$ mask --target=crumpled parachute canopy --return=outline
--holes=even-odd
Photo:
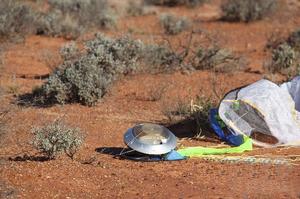
[[[219,114],[221,118],[228,127],[234,130],[237,134],[241,134],[249,136],[253,139],[253,144],[266,147],[270,146],[289,145],[300,145],[300,76],[293,78],[292,81],[284,83],[280,86],[270,81],[263,79],[245,87],[234,90],[228,93],[221,102],[219,108]]]

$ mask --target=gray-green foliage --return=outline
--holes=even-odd
[[[293,75],[299,74],[300,68],[300,56],[298,51],[297,51],[287,43],[282,43],[284,44],[281,44],[276,48],[272,50],[272,59],[271,64],[267,65],[266,64],[266,69],[272,73],[279,72],[284,74]]]
[[[248,22],[261,19],[272,11],[273,11],[276,6],[277,0],[227,0],[222,4],[223,18],[224,20],[229,21],[239,21]]]
[[[16,0],[1,0],[0,5],[0,36],[7,36],[14,33],[27,33],[33,31],[34,25],[35,15],[33,11],[29,6],[22,3]]]
[[[85,27],[99,27],[110,28],[114,26],[116,22],[116,18],[109,8],[107,0],[53,0],[49,0],[49,4],[51,5],[53,9],[58,10],[59,10],[64,14],[70,15],[78,20],[78,24]]]
[[[95,39],[91,40],[92,41],[87,42],[87,48],[88,54],[95,56],[99,59],[99,66],[104,69],[106,73],[114,75],[117,74],[127,74],[136,70],[137,62],[141,55],[144,45],[140,40],[133,40],[128,36],[124,36],[116,39],[112,39],[104,36],[101,34],[97,34]]]
[[[76,38],[83,32],[90,28],[113,28],[116,24],[116,18],[109,8],[106,0],[49,0],[50,10],[46,13],[40,13],[37,22],[37,31],[39,34],[43,34],[55,36],[57,35],[72,38]]]
[[[61,36],[74,39],[89,28],[111,28],[116,26],[116,18],[109,7],[106,0],[48,0],[50,7],[47,12],[43,12],[37,9],[34,9],[26,2],[18,0],[0,0],[0,35],[10,36],[13,33],[23,34],[32,33],[43,34],[53,36]]]
[[[48,13],[39,13],[38,17],[36,21],[36,29],[37,34],[43,34],[51,36],[60,36],[73,39],[78,37],[84,30],[85,26],[83,26],[78,22],[77,18],[67,13],[63,14],[63,12],[59,10],[53,10]]]
[[[273,50],[272,55],[273,64],[274,68],[280,67],[281,68],[288,68],[292,66],[295,59],[295,52],[292,47],[285,43],[280,45],[275,49]]]
[[[79,128],[72,128],[66,125],[60,120],[55,120],[54,122],[49,124],[42,127],[37,127],[32,129],[33,139],[32,143],[35,148],[45,155],[50,159],[52,159],[56,156],[64,152],[68,156],[73,159],[74,156],[84,141],[84,138]]]
[[[79,55],[80,57],[80,51],[77,46],[75,42],[73,41],[71,42],[70,42],[64,45],[60,50],[60,54],[64,61],[70,61],[75,60]]]
[[[160,17],[160,23],[164,30],[166,34],[175,35],[184,31],[188,29],[191,25],[190,21],[187,18],[183,17],[178,17],[172,14],[168,14],[162,14]]]
[[[145,6],[143,2],[134,0],[130,0],[132,1],[129,1],[126,9],[128,15],[131,16],[140,16],[145,14],[146,12]]]
[[[79,102],[85,105],[94,105],[106,93],[108,88],[113,81],[117,79],[119,75],[131,73],[136,70],[137,62],[141,55],[140,54],[143,47],[142,43],[139,41],[133,40],[128,37],[123,37],[116,39],[111,39],[100,34],[97,34],[95,39],[87,42],[86,47],[86,53],[76,60],[69,59],[73,55],[68,55],[68,51],[72,53],[77,52],[74,45],[68,46],[73,49],[64,48],[62,51],[65,58],[64,62],[49,78],[39,91],[39,96],[41,102],[48,103],[62,103]]]

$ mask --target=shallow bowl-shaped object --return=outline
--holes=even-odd
[[[175,135],[169,130],[161,125],[145,123],[146,124],[140,124],[135,126],[127,131],[124,136],[124,141],[127,146],[134,150],[145,154],[156,155],[166,154],[167,153],[174,149],[175,149],[177,143],[177,139]]]

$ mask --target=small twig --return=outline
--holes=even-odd
[[[189,35],[187,46],[182,45],[181,48],[182,46],[185,50],[181,53],[183,53],[183,55],[181,55],[182,59],[185,59],[189,54],[191,47],[193,36],[194,32],[192,31]],[[181,44],[181,41],[180,42]]]

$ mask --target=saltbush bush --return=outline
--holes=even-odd
[[[261,19],[272,12],[276,6],[277,0],[228,0],[223,3],[221,7],[223,12],[223,19],[227,21],[239,21],[248,22]]]
[[[9,36],[13,33],[17,33],[21,35],[32,33],[43,34],[53,36],[61,36],[73,39],[77,37],[89,28],[111,28],[116,26],[116,17],[112,12],[107,3],[107,0],[49,0],[48,2],[50,6],[49,10],[46,12],[31,8],[27,2],[16,0],[0,0],[0,36]]]
[[[130,0],[132,1],[129,1],[126,9],[128,15],[131,16],[140,16],[145,14],[146,12],[145,6],[143,2],[134,0]]]
[[[188,29],[191,25],[190,21],[187,18],[183,17],[178,17],[172,14],[162,14],[160,17],[160,23],[164,30],[164,31],[166,34],[175,35]]]
[[[45,103],[59,103],[61,104],[73,102],[79,102],[85,105],[94,105],[106,93],[109,86],[119,75],[131,73],[136,70],[136,65],[138,60],[141,56],[141,52],[143,48],[142,42],[133,40],[126,36],[118,39],[110,39],[101,34],[97,34],[95,39],[87,42],[86,47],[86,53],[78,59],[73,61],[69,59],[76,50],[73,44],[66,47],[62,51],[66,61],[52,74],[51,74],[48,80],[40,89],[36,91],[40,102]]]
[[[76,59],[76,58],[80,56],[80,51],[77,46],[75,42],[73,41],[71,42],[70,42],[64,45],[60,50],[60,54],[62,58],[65,62],[67,61],[71,61]]]
[[[274,69],[284,68],[288,68],[292,66],[295,59],[295,52],[292,47],[285,43],[280,45],[275,49],[274,49],[272,53],[272,57]]]
[[[286,43],[282,43],[284,44],[281,44],[276,48],[272,50],[272,58],[271,63],[266,64],[265,67],[266,70],[272,73],[278,72],[287,75],[293,76],[299,74],[300,68],[300,59],[299,52],[298,52],[292,47],[288,44]]]
[[[32,9],[28,6],[19,2],[20,1],[14,0],[1,0],[0,5],[0,36],[9,36],[10,34],[17,33],[22,33],[22,34],[31,32],[34,28],[35,14]]]
[[[49,124],[42,127],[37,127],[32,129],[33,139],[32,143],[35,148],[46,156],[47,158],[52,159],[56,156],[64,152],[68,156],[73,159],[74,156],[84,141],[84,138],[79,128],[72,128],[66,125],[60,120],[57,120]]]
[[[78,37],[85,30],[85,26],[81,26],[76,18],[68,14],[63,14],[62,11],[58,10],[54,10],[47,13],[39,13],[36,22],[36,33],[40,35],[59,36],[71,39],[74,39]]]
[[[265,61],[264,67],[267,72],[276,73],[280,73],[285,75],[292,76],[299,75],[300,73],[300,29],[298,29],[290,34],[287,39],[282,36],[282,35],[275,37],[274,36],[269,39],[270,40],[267,44],[265,48],[273,50],[271,52],[272,58],[266,62]]]
[[[109,8],[107,0],[62,0],[64,1],[58,0],[49,0],[49,3],[53,10],[59,10],[64,14],[70,15],[78,20],[78,24],[85,27],[95,27],[110,28],[115,26],[116,22],[116,18]]]

